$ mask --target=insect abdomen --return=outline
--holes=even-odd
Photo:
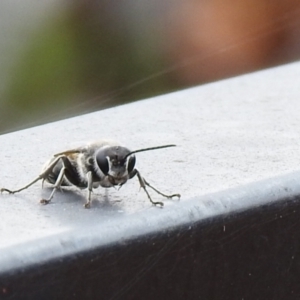
[[[47,176],[45,179],[48,182],[52,184],[55,184],[59,175],[60,172],[63,166],[63,164],[61,160],[59,160],[52,170]],[[63,186],[69,186],[70,184],[69,182],[63,179],[63,180],[61,184]],[[45,167],[46,168],[56,159],[54,158],[50,160]]]
[[[58,162],[49,174],[46,179],[49,183],[54,184],[55,184],[61,170],[64,166],[66,168],[65,171],[64,178],[61,184],[63,186],[67,186],[74,185],[80,187],[86,187],[86,185],[81,179],[75,167],[66,156],[63,156]],[[55,161],[54,157],[49,163],[50,165],[54,159]]]

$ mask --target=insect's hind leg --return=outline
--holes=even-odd
[[[44,180],[46,179],[48,175],[52,172],[52,170],[61,158],[63,156],[58,156],[60,157],[55,158],[51,164],[37,177],[32,181],[26,185],[22,187],[21,188],[16,190],[12,190],[5,188],[1,188],[0,190],[1,194],[3,192],[7,192],[10,194],[14,194],[26,189],[38,181],[43,179]]]
[[[62,167],[58,176],[52,191],[48,199],[42,199],[41,198],[40,203],[45,204],[49,204],[52,199],[54,195],[54,194],[59,187],[60,189],[61,184],[63,180],[66,168],[64,166],[63,169]]]
[[[25,189],[26,189],[38,181],[42,179],[43,178],[39,176],[36,178],[28,184],[21,188],[16,190],[10,190],[6,188],[1,188],[0,192],[2,193],[3,192],[8,192],[10,194],[14,194],[19,192]]]

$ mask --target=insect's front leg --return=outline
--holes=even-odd
[[[93,180],[92,173],[90,170],[87,174],[87,180],[88,184],[87,186],[88,190],[88,194],[87,201],[84,205],[85,208],[90,208],[91,200],[91,195],[93,187]]]
[[[159,194],[165,197],[170,199],[171,198],[176,197],[180,198],[180,194],[177,194],[167,195],[159,191],[148,183],[141,175],[139,171],[136,169],[134,170],[133,171],[131,175],[130,173],[130,178],[134,177],[136,174],[138,177],[138,178],[140,185],[144,190],[146,193],[148,197],[148,198],[152,204],[156,205],[160,205],[162,207],[164,206],[163,202],[156,202],[151,199],[150,195],[145,187],[148,186]]]
[[[148,183],[145,179],[146,178],[143,178],[146,185],[148,186],[159,194],[169,199],[173,199],[171,198],[176,197],[179,199],[180,199],[181,195],[179,194],[174,194],[168,195],[161,192]]]
[[[37,177],[29,183],[28,184],[24,186],[19,189],[15,190],[11,190],[6,188],[1,188],[0,192],[7,192],[10,194],[18,193],[19,192],[26,189],[38,181],[43,179],[43,180],[47,178],[47,177],[52,171],[52,170],[54,167],[58,162],[61,158],[63,156],[59,156]]]

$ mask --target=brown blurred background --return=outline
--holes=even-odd
[[[161,94],[191,86],[297,60],[300,58],[300,2],[295,0],[162,0],[133,0],[119,1],[97,0],[46,0],[42,1],[28,0],[1,0],[0,5],[0,133],[12,131],[144,98]]]

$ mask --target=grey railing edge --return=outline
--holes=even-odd
[[[0,277],[29,268],[41,265],[51,261],[62,260],[70,256],[112,246],[121,247],[123,243],[163,234],[169,231],[176,231],[180,232],[181,228],[193,228],[194,224],[212,222],[216,220],[235,216],[273,205],[287,205],[299,200],[300,194],[300,172],[294,172],[289,174],[275,177],[203,196],[195,197],[180,202],[175,200],[173,204],[166,209],[152,208],[157,210],[157,214],[150,214],[146,211],[131,215],[97,226],[90,230],[88,225],[84,228],[75,228],[69,232],[57,234],[53,236],[39,239],[21,244],[8,247],[0,250]],[[280,218],[280,210],[274,209],[274,218]]]

